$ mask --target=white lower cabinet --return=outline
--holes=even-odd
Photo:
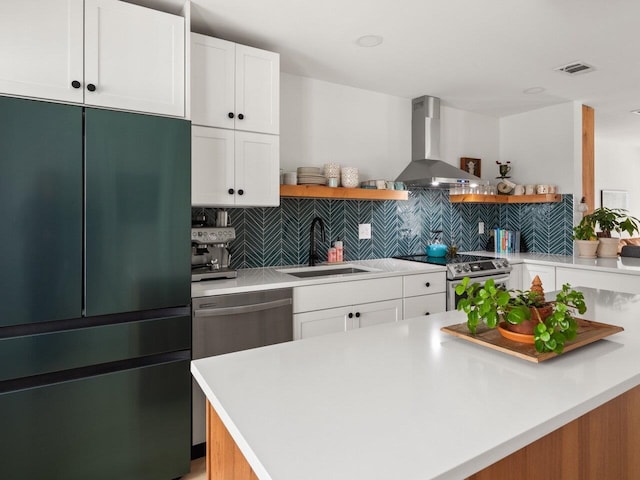
[[[556,290],[556,267],[547,265],[542,265],[523,263],[522,289],[527,291],[530,287],[532,282],[536,275],[541,279],[544,290],[550,292]]]
[[[403,318],[406,319],[446,311],[446,293],[442,293],[405,298],[403,300]]]
[[[298,287],[294,288],[293,298],[294,324],[294,340],[331,333],[342,332],[347,330],[397,321],[402,318],[402,277],[383,278],[360,280]]]
[[[523,290],[523,264],[511,264],[512,269],[510,273],[510,277],[508,283],[508,288],[510,289]]]
[[[573,287],[586,287],[609,290],[620,292],[636,294],[640,294],[640,276],[635,275],[621,274],[610,272],[603,272],[573,268],[556,267],[556,279],[558,288],[561,288],[563,284],[568,283]]]
[[[411,318],[446,311],[446,276],[445,272],[429,273],[403,276],[403,318]]]
[[[294,341],[315,336],[341,332],[353,329],[360,328],[386,323],[397,322],[402,316],[402,300],[394,300],[327,309],[303,313],[294,314]]]

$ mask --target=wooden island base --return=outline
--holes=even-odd
[[[471,476],[467,480],[530,480],[543,478],[569,480],[609,480],[640,479],[640,385],[590,412]],[[254,480],[258,479],[211,405],[207,401],[207,480]]]
[[[206,468],[207,480],[259,480],[255,474],[209,401],[207,399],[206,406],[206,430],[207,434],[206,453]]]
[[[607,480],[640,479],[640,385],[634,388],[510,455],[468,478],[468,480],[530,480],[543,478],[569,480]]]

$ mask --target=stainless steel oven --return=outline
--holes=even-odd
[[[460,254],[460,255],[440,257],[432,257],[425,255],[412,255],[393,257],[399,259],[444,266],[446,267],[447,284],[446,305],[447,310],[455,310],[460,298],[455,292],[455,287],[460,284],[464,277],[470,277],[472,281],[484,284],[488,279],[493,279],[496,284],[508,288],[508,284],[512,268],[507,260],[502,258],[493,258],[474,255]]]

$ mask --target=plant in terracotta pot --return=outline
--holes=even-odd
[[[574,339],[577,334],[577,323],[574,317],[575,312],[582,314],[587,310],[582,292],[573,290],[569,284],[563,285],[562,290],[557,293],[555,301],[546,302],[540,279],[536,276],[529,291],[507,290],[497,287],[493,281],[489,280],[483,284],[474,283],[466,276],[456,288],[456,294],[465,297],[459,300],[457,309],[465,312],[467,316],[467,326],[474,335],[481,320],[489,328],[499,327],[512,330],[515,325],[517,330],[529,332],[522,341],[526,343],[533,343],[538,352],[549,352],[562,353],[565,343]],[[519,328],[523,323],[525,327]]]
[[[576,240],[576,244],[578,251],[578,256],[586,258],[595,258],[599,242],[595,230],[595,221],[588,215],[583,217],[581,221],[577,226],[573,227],[573,239]]]
[[[622,232],[626,232],[631,237],[634,232],[638,232],[638,224],[640,220],[630,215],[628,211],[624,209],[611,209],[604,207],[600,207],[587,216],[595,224],[597,224],[600,230],[596,233],[600,240],[597,253],[601,257],[617,257],[618,251],[619,238],[611,237],[611,233],[615,231],[619,236]]]

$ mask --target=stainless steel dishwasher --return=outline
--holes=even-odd
[[[279,289],[244,293],[194,298],[192,302],[192,358],[196,359],[260,347],[293,340],[292,289]],[[205,423],[205,397],[198,385],[193,380],[192,439],[193,451],[205,453],[202,445],[205,441],[206,432]]]

